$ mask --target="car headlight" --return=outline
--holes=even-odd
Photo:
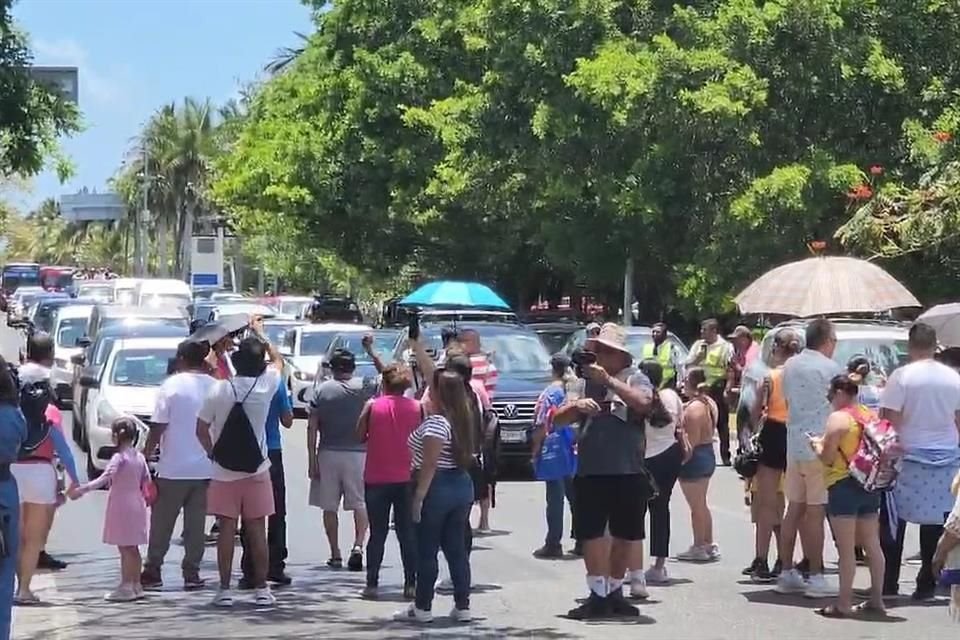
[[[99,426],[106,429],[111,428],[113,423],[119,418],[123,417],[131,420],[136,424],[139,434],[133,445],[140,445],[146,441],[146,436],[148,432],[148,427],[141,419],[130,413],[120,411],[105,398],[98,403],[96,413]]]

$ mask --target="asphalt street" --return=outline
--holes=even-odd
[[[391,621],[391,614],[403,606],[400,596],[401,572],[396,541],[390,537],[381,578],[382,600],[373,603],[359,599],[364,574],[330,570],[324,565],[329,555],[318,510],[308,507],[304,421],[298,421],[283,436],[288,495],[289,569],[295,584],[276,591],[279,603],[273,610],[257,610],[242,593],[232,611],[209,606],[214,589],[188,594],[180,590],[179,565],[183,550],[175,543],[164,566],[165,589],[136,604],[109,604],[101,596],[116,584],[120,565],[115,550],[100,543],[106,492],[96,492],[59,509],[47,550],[71,564],[64,572],[38,574],[33,586],[46,605],[15,610],[14,638],[21,640],[125,638],[134,639],[359,638],[634,638],[638,637],[720,639],[847,637],[852,638],[956,638],[958,627],[948,622],[945,598],[923,607],[906,600],[891,603],[890,617],[883,621],[824,620],[812,612],[826,602],[776,595],[771,585],[754,585],[739,572],[752,558],[753,532],[740,483],[731,469],[718,469],[710,490],[716,537],[724,556],[719,562],[700,566],[670,561],[671,586],[651,588],[651,599],[640,606],[644,616],[639,621],[579,623],[561,617],[586,592],[580,560],[539,561],[530,553],[544,541],[544,486],[534,482],[505,482],[498,485],[497,506],[491,517],[495,535],[477,539],[472,561],[475,586],[472,608],[478,620],[468,626],[454,625],[442,617],[452,605],[450,596],[438,596],[433,611],[440,616],[429,629]],[[673,498],[673,554],[686,548],[691,542],[688,511],[678,490]],[[6,358],[15,358],[22,336],[0,326],[0,349]],[[202,572],[212,585],[216,574],[215,550],[209,547]],[[907,563],[901,591],[910,592],[917,565]],[[352,522],[341,518],[341,540],[352,540]],[[904,556],[917,552],[916,534],[912,531]],[[867,587],[868,577],[862,568],[856,586]],[[827,551],[830,566],[836,568],[833,548]],[[84,468],[82,454],[78,451],[78,467]]]

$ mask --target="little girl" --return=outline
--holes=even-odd
[[[118,546],[121,562],[121,582],[114,591],[103,596],[106,600],[114,602],[127,602],[143,598],[144,594],[140,581],[142,561],[139,546],[148,543],[147,522],[148,518],[144,487],[151,482],[147,463],[143,455],[133,446],[139,431],[131,419],[121,417],[114,421],[111,427],[117,451],[112,457],[105,471],[98,479],[80,486],[79,491],[84,493],[101,488],[109,483],[110,488],[105,515],[103,543]]]

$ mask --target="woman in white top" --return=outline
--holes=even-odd
[[[470,588],[469,563],[464,532],[474,498],[473,483],[468,471],[474,461],[475,405],[461,376],[452,370],[434,370],[431,391],[432,414],[409,437],[414,473],[413,517],[417,536],[417,577],[415,602],[394,617],[399,619],[430,623],[433,595],[438,572],[438,552],[442,549],[447,561],[454,590],[455,605],[450,615],[456,621],[470,621],[469,596]]]
[[[663,375],[662,367],[657,360],[649,359],[640,363],[639,369],[650,381],[658,392],[659,400],[671,418],[670,424],[661,427],[652,425],[647,419],[645,429],[645,463],[656,484],[658,495],[643,506],[645,512],[649,507],[650,517],[650,554],[653,564],[644,574],[643,568],[642,545],[638,545],[639,557],[630,563],[629,573],[631,597],[642,599],[648,598],[646,583],[663,584],[670,582],[665,565],[669,554],[670,528],[670,514],[669,507],[672,491],[677,481],[680,468],[689,455],[690,447],[683,428],[683,403],[676,391],[669,388],[659,389]]]

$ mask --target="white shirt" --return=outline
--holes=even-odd
[[[198,373],[185,372],[176,374],[166,379],[159,389],[151,422],[167,425],[161,436],[160,445],[160,456],[157,466],[158,477],[168,479],[199,480],[211,478],[212,468],[211,462],[196,436],[197,419],[207,397],[217,381],[212,376]]]
[[[268,367],[259,378],[237,376],[231,380],[217,381],[211,390],[198,417],[210,425],[211,440],[215,444],[221,434],[225,422],[235,403],[243,399],[243,406],[252,427],[264,460],[256,472],[248,473],[226,470],[214,461],[212,479],[222,481],[234,481],[261,474],[270,468],[266,438],[266,420],[272,399],[280,383],[281,373],[272,367]]]
[[[930,359],[925,359],[908,364],[894,371],[887,381],[880,398],[880,407],[902,413],[902,421],[897,431],[905,449],[956,449],[960,444],[960,435],[955,423],[955,416],[960,407],[960,374],[948,366]]]
[[[669,425],[662,427],[653,427],[647,419],[645,429],[646,441],[645,458],[649,459],[667,451],[670,447],[677,443],[676,434],[677,425],[682,420],[683,410],[683,404],[678,394],[671,389],[661,389],[659,393],[660,400],[672,419]]]

